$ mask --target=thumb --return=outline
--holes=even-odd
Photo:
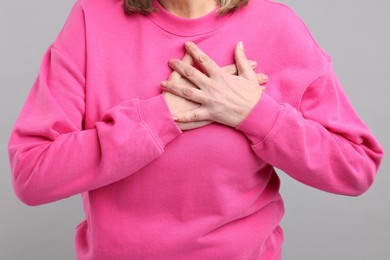
[[[238,71],[238,75],[241,75],[248,79],[251,78],[255,77],[257,78],[255,73],[249,61],[246,56],[243,43],[242,41],[241,41],[237,43],[235,50],[235,59]]]

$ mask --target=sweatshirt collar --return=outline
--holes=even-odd
[[[169,12],[165,9],[161,5],[158,0],[153,0],[153,4],[157,11],[149,14],[148,16],[151,21],[164,30],[175,35],[185,37],[194,36],[211,32],[216,30],[223,26],[231,17],[235,13],[231,12],[226,14],[220,15],[217,14],[219,7],[214,10],[208,14],[204,16],[192,19],[180,17]]]

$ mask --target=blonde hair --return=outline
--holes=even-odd
[[[124,6],[125,12],[129,14],[136,13],[148,13],[157,10],[153,7],[152,0],[125,0],[124,2]],[[218,10],[218,14],[224,14],[246,5],[247,4],[249,0],[217,0],[218,4],[220,5],[220,9]]]

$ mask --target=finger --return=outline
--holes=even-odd
[[[266,74],[260,73],[258,74],[256,74],[258,81],[260,85],[265,84],[267,83],[269,78]]]
[[[181,61],[176,59],[173,59],[169,61],[169,63],[170,67],[176,71],[185,78],[187,79],[199,88],[202,89],[202,87],[207,86],[210,82],[210,78],[206,75],[190,65],[186,64]]]
[[[192,42],[185,42],[185,47],[187,51],[194,59],[196,63],[200,65],[200,67],[204,70],[207,75],[212,75],[221,69],[216,62],[215,62],[194,43]]]
[[[175,95],[194,102],[196,103],[203,104],[205,101],[204,93],[200,90],[196,88],[192,87],[183,86],[176,83],[177,82],[169,81],[162,81],[161,84],[162,88],[166,91]]]
[[[242,41],[241,41],[236,45],[235,52],[235,59],[238,71],[238,75],[241,75],[249,79],[250,78],[255,76],[255,73],[250,64],[250,63],[247,58],[244,50],[244,46]]]
[[[203,108],[199,108],[197,109],[179,114],[173,115],[173,119],[178,123],[185,123],[203,121],[209,121],[209,115],[207,110]]]
[[[185,63],[186,64],[193,65],[193,59],[191,55],[187,52],[186,52],[181,61]],[[174,70],[170,75],[168,79],[169,80],[176,80],[182,78],[182,75],[176,71]]]
[[[228,73],[232,75],[236,75],[238,74],[238,70],[236,65],[234,64],[230,64],[232,65],[228,65],[224,67],[221,68],[223,69],[228,72]],[[255,69],[257,66],[257,62],[255,61],[249,61],[252,68],[253,69]]]
[[[256,69],[256,68],[258,64],[256,61],[249,60],[249,62],[253,70]]]
[[[191,55],[187,52],[186,52],[182,59],[182,62],[186,63],[184,64],[193,65],[194,63],[194,61]]]
[[[234,65],[229,65],[221,68],[230,74],[233,75],[237,75],[238,71],[236,65],[232,64]]]

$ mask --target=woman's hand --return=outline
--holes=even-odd
[[[242,42],[238,43],[235,49],[236,73],[229,73],[227,69],[220,67],[197,46],[193,43],[187,42],[185,46],[188,54],[198,63],[205,73],[205,74],[193,67],[191,63],[175,59],[169,61],[169,65],[182,76],[181,80],[168,80],[161,83],[164,90],[199,105],[194,105],[185,109],[185,112],[171,110],[175,121],[179,124],[194,122],[203,122],[211,121],[235,127],[245,118],[260,99],[265,88],[258,84],[267,81],[267,77],[255,73],[251,64],[246,57]],[[184,85],[183,80],[187,80]]]
[[[166,91],[163,91],[163,94],[170,110],[173,115],[180,114],[190,111],[192,111],[200,107],[200,104],[193,102],[189,100]],[[197,88],[193,83],[184,77],[176,71],[174,71],[169,75],[168,81],[172,81],[176,84],[186,88]],[[201,127],[213,122],[209,120],[205,120],[203,121],[181,122],[177,122],[178,127],[182,130],[188,130]],[[238,71],[236,64],[232,64],[221,68],[231,75],[237,75]],[[187,52],[181,61],[186,64],[193,65],[193,58]],[[261,73],[257,75],[259,85],[260,84],[264,84],[268,81],[268,77]],[[249,61],[251,68],[255,69],[258,63],[254,61]]]
[[[200,105],[191,101],[175,95],[169,92],[163,91],[163,95],[172,114],[178,114],[193,110],[200,107]],[[169,76],[168,81],[176,82],[176,84],[179,84],[187,88],[196,88],[196,86],[185,78],[183,76],[174,70]],[[199,121],[195,122],[182,123],[177,122],[178,127],[182,130],[187,130],[201,127],[206,125],[212,123],[211,121]],[[182,59],[182,62],[189,65],[193,65],[193,59],[187,52]]]

